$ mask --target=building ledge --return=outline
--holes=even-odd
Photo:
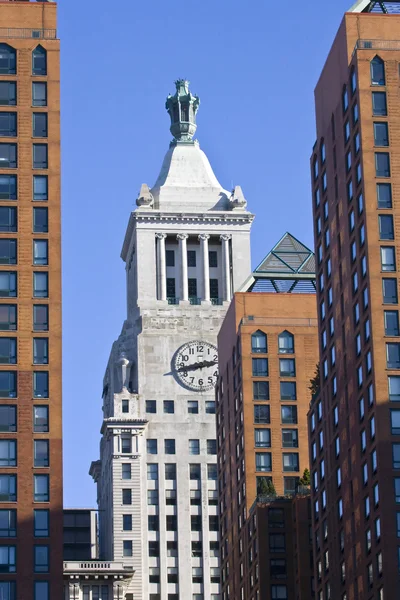
[[[73,578],[79,577],[98,578],[98,577],[109,578],[109,577],[122,579],[123,578],[131,578],[134,574],[133,567],[125,565],[121,562],[103,561],[91,560],[93,561],[65,561],[63,564],[63,569],[64,577]]]
[[[8,28],[0,27],[0,38],[10,38],[19,39],[23,38],[42,39],[57,39],[57,30],[53,29],[39,29],[17,28]]]

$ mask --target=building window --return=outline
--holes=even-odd
[[[400,343],[386,343],[387,366],[388,369],[400,369]]]
[[[35,433],[45,433],[49,431],[49,406],[37,406],[37,405],[33,407],[33,428]]]
[[[205,410],[206,414],[215,414],[216,411],[215,406],[215,401],[206,401],[205,404]]]
[[[166,530],[169,531],[177,531],[177,516],[173,515],[167,515],[166,518]]]
[[[48,305],[34,305],[33,310],[33,327],[34,331],[48,331],[49,327],[49,314]]]
[[[0,502],[16,502],[17,498],[17,480],[16,475],[0,475]]]
[[[278,341],[279,353],[282,354],[293,354],[294,352],[294,337],[290,332],[286,331],[285,331],[280,334],[279,333]]]
[[[121,436],[121,453],[126,454],[131,454],[132,450],[132,441],[131,436]]]
[[[297,396],[296,389],[296,384],[295,382],[285,381],[281,381],[280,384],[280,399],[283,400],[296,400]]]
[[[270,407],[266,405],[255,405],[254,408],[254,423],[259,424],[269,424],[270,422]]]
[[[34,440],[34,467],[49,467],[49,440]]]
[[[400,477],[399,479],[398,477],[394,479],[395,495],[395,502],[398,504],[400,504]]]
[[[49,375],[47,371],[37,371],[33,373],[34,395],[35,398],[45,398],[49,397]]]
[[[166,285],[167,291],[167,298],[176,300],[176,293],[175,278],[169,278],[167,277]]]
[[[17,137],[17,112],[0,112],[0,137]]]
[[[384,311],[384,315],[385,335],[394,337],[395,336],[399,336],[400,333],[399,328],[399,320],[398,311]]]
[[[267,353],[267,336],[263,332],[259,331],[256,332],[251,335],[252,353]]]
[[[266,358],[252,358],[252,373],[254,377],[267,377],[268,375],[268,359]]]
[[[286,549],[285,540],[285,536],[284,534],[280,534],[270,533],[269,536],[269,549],[271,553],[285,553]]]
[[[189,445],[189,454],[192,455],[199,455],[200,453],[200,441],[197,439],[191,439],[188,441]]]
[[[384,304],[397,304],[398,302],[397,283],[397,279],[392,278],[392,279],[382,279],[383,291],[383,300]],[[0,276],[1,278],[1,273]]]
[[[167,454],[175,454],[175,440],[173,439],[167,439],[165,440],[164,441],[164,453]]]
[[[125,505],[131,505],[132,503],[132,490],[130,489],[123,489],[122,492],[122,504]]]
[[[265,381],[254,381],[253,384],[253,399],[256,400],[269,400],[269,382]]]
[[[209,267],[213,268],[217,268],[218,266],[218,258],[217,251],[211,250],[209,252]]]
[[[293,359],[279,359],[280,371],[280,376],[285,377],[295,377],[296,373],[295,368],[295,360]]]
[[[12,573],[16,571],[16,546],[0,546],[0,573]]]
[[[391,409],[390,413],[391,415],[391,431],[392,435],[400,435],[400,410],[395,409]]]
[[[34,536],[38,538],[47,537],[49,536],[49,510],[45,510],[35,509],[34,512]]]
[[[396,270],[395,248],[390,246],[381,247],[381,270],[385,272],[391,272]]]
[[[257,451],[256,456],[256,471],[263,472],[271,472],[272,470],[272,462],[271,453],[268,452],[264,453],[258,453]]]
[[[122,413],[129,413],[129,400],[125,399],[122,399],[121,403]]]
[[[17,232],[17,209],[13,207],[0,207],[0,232]],[[0,177],[0,191],[1,189],[1,175]],[[1,197],[1,190],[0,195]]]
[[[156,414],[156,400],[146,400],[145,405],[147,414]]]
[[[218,279],[214,278],[209,279],[210,287],[210,298],[213,300],[218,300],[219,298],[219,284]]]
[[[47,82],[32,82],[32,105],[36,107],[37,106],[47,106]]]
[[[16,364],[17,360],[16,338],[0,338],[0,363],[5,364]]]
[[[389,400],[392,401],[396,401],[396,402],[400,401],[400,377],[398,376],[389,376],[388,378],[389,392]]]
[[[0,398],[15,398],[17,395],[17,376],[16,378],[17,373],[14,371],[0,371]]]
[[[342,94],[342,102],[343,112],[346,112],[348,108],[349,102],[348,96],[348,92],[346,87],[344,87]]]
[[[217,447],[216,440],[212,440],[214,439],[210,440],[207,440],[207,454],[210,455],[216,455],[217,453]]]
[[[385,152],[375,152],[375,161],[376,177],[390,177],[390,164],[389,153]]]
[[[49,475],[34,475],[34,502],[48,502],[50,498],[49,493]]]
[[[48,122],[47,113],[43,112],[38,113],[33,113],[32,118],[32,137],[48,137]]]
[[[0,467],[8,467],[17,466],[17,444],[16,440],[0,440]]]
[[[48,208],[33,208],[33,231],[36,233],[48,233]]]
[[[189,298],[193,299],[197,299],[197,279],[195,278],[189,278],[188,281],[188,292]]]
[[[370,65],[371,79],[371,84],[374,85],[385,86],[385,69],[384,62],[379,56],[375,56],[371,61]]]
[[[0,44],[0,75],[12,74],[16,74],[16,51],[12,47],[7,44]]]
[[[299,478],[297,477],[284,477],[284,494],[287,495],[293,495],[297,493],[298,491],[299,482]]]
[[[35,581],[34,584],[34,596],[35,600],[50,600],[49,587],[49,582],[45,581]],[[92,600],[95,600],[94,596]]]
[[[17,144],[11,143],[0,143],[0,168],[17,168],[18,164],[17,159]],[[6,179],[5,181],[6,176],[3,175],[4,180],[2,184],[2,194],[1,199],[8,199],[10,195],[15,195],[15,198],[10,199],[16,199],[16,176],[7,176],[13,178],[13,194],[10,193],[11,189],[11,184],[9,181],[8,188],[8,194],[7,196]]]
[[[196,251],[192,250],[188,250],[187,253],[187,266],[190,267],[196,267]]]
[[[128,514],[124,514],[123,517],[123,531],[131,531],[132,529],[132,515]]]
[[[199,410],[198,409],[198,401],[194,401],[190,400],[188,402],[188,413],[191,414],[198,414]]]
[[[378,220],[379,218],[379,234],[381,240],[394,240],[394,232],[393,215],[379,215]]]
[[[283,459],[283,471],[299,471],[299,457],[298,453],[283,453],[282,457]]]
[[[282,444],[283,448],[297,448],[298,446],[298,430],[296,429],[282,429]]]
[[[13,432],[17,431],[17,420],[16,405],[0,405],[0,432],[4,432],[6,433]]]
[[[33,297],[45,298],[49,297],[48,296],[48,272],[33,272]]]
[[[286,406],[282,406],[281,409],[281,413],[282,423],[285,424],[297,424],[297,406],[288,405]]]
[[[271,436],[270,429],[256,429],[254,430],[255,438],[255,447],[258,448],[269,448],[271,445]]]
[[[377,183],[377,203],[379,209],[392,208],[392,199],[391,184],[387,183]]]
[[[208,464],[207,467],[207,479],[210,481],[216,481],[218,478],[217,465],[215,464]]]
[[[163,403],[163,410],[164,414],[174,414],[174,401],[172,400],[164,400]]]
[[[146,440],[147,452],[149,454],[157,454],[157,439],[148,439]]]
[[[2,271],[4,272],[0,272],[0,297],[17,297],[17,276],[16,272]]]
[[[43,47],[39,45],[33,50],[32,55],[32,75],[47,75],[47,52]]]
[[[33,144],[33,169],[48,169],[48,148],[47,144]]]
[[[386,92],[378,92],[374,91],[376,92],[372,92],[372,100],[373,116],[387,116],[387,109]]]
[[[17,200],[17,177],[13,175],[0,175],[0,200]],[[0,166],[1,169],[1,163]]]
[[[33,175],[33,201],[44,201],[48,200],[48,177],[40,175]]]
[[[34,573],[45,573],[49,571],[49,547],[44,545],[35,545],[34,548]]]
[[[48,338],[33,338],[33,360],[34,364],[48,364],[49,358],[49,351]]]
[[[389,146],[389,142],[388,123],[386,122],[374,122],[374,145],[380,147]]]
[[[17,241],[13,239],[0,239],[0,264],[17,264]]]

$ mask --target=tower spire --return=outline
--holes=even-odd
[[[197,129],[196,120],[196,114],[199,107],[200,101],[199,97],[192,94],[189,90],[189,81],[184,79],[175,80],[176,92],[174,96],[168,95],[166,102],[166,107],[171,119],[170,131],[174,137],[173,143],[180,142],[193,143],[193,137]]]

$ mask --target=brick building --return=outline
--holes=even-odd
[[[315,280],[315,261],[313,253],[291,235],[286,233],[234,297],[221,328],[218,339],[220,374],[217,389],[217,430],[220,524],[220,547],[223,600],[309,599],[311,595],[311,547],[309,541],[309,495],[299,488],[299,479],[309,464],[307,426],[307,415],[310,399],[310,380],[314,376],[318,357]],[[301,540],[301,556],[297,541]]]
[[[7,1],[0,4],[0,438],[0,524],[0,599],[5,600],[48,600],[62,597],[62,471],[61,386],[61,281],[60,248],[60,166],[59,43],[56,32],[56,3]]]
[[[345,14],[315,90],[317,139],[311,158],[317,273],[321,364],[320,390],[316,393],[309,416],[312,477],[314,543],[317,600],[396,600],[400,592],[400,417],[400,358],[397,267],[399,239],[400,129],[399,93],[400,32],[400,2],[372,2],[360,0]]]

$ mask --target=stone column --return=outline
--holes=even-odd
[[[165,240],[167,236],[165,233],[156,233],[156,237],[158,240],[158,270],[159,292],[159,299],[165,301],[167,300],[166,283],[166,259],[165,244]]]
[[[203,292],[203,300],[210,302],[210,293],[209,270],[209,258],[208,241],[211,235],[207,234],[200,234],[198,237],[200,241],[201,245],[202,262],[203,270],[203,284],[202,288]]]
[[[188,276],[187,253],[187,244],[188,234],[178,234],[177,238],[179,242],[179,247],[181,263],[181,279],[182,301],[188,301]]]
[[[231,238],[231,234],[223,234],[219,237],[222,243],[222,262],[223,284],[224,292],[223,297],[224,301],[230,301],[231,299],[230,270],[230,262],[229,245],[229,241]]]

